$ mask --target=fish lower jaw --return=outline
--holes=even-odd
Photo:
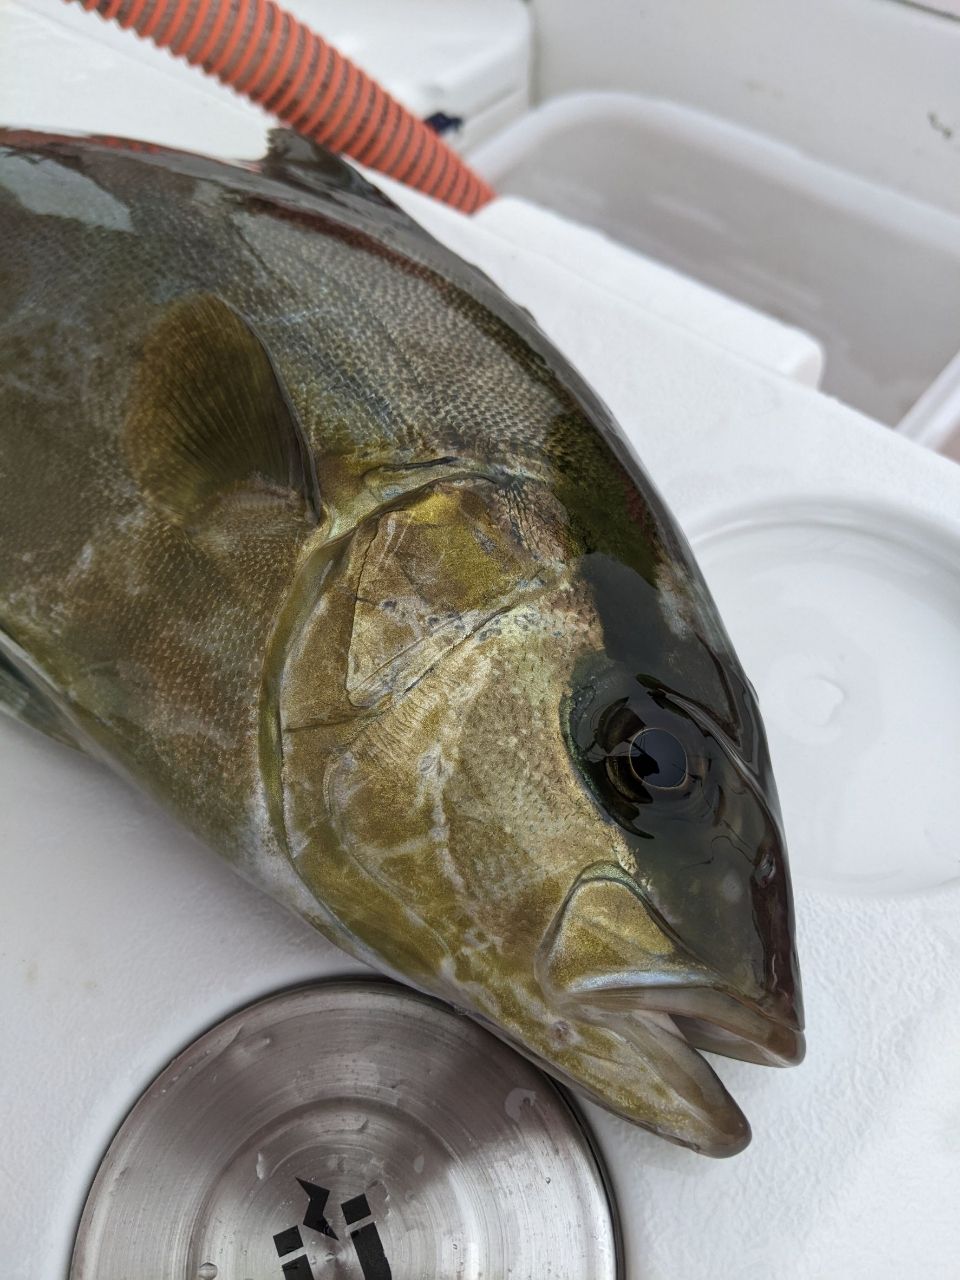
[[[652,1010],[633,1010],[619,1027],[627,1040],[633,1042],[659,1079],[650,1082],[640,1108],[634,1106],[619,1113],[668,1140],[714,1158],[723,1158],[738,1154],[750,1143],[751,1132],[748,1120],[699,1049],[691,1043],[669,1013]],[[654,1116],[648,1116],[653,1103]]]
[[[799,1028],[772,1017],[752,1005],[708,988],[671,989],[654,987],[581,992],[575,1013],[568,993],[564,1014],[614,1033],[621,1046],[615,1052],[609,1087],[601,1089],[581,1077],[579,1082],[601,1106],[673,1142],[713,1157],[728,1157],[741,1151],[750,1143],[750,1124],[701,1051],[768,1065],[786,1066],[803,1058],[803,1037]]]

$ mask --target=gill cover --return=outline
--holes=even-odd
[[[451,963],[457,948],[453,915],[435,920],[444,873],[464,854],[458,848],[435,848],[442,825],[436,796],[456,763],[457,713],[487,677],[463,654],[480,639],[492,653],[505,616],[532,604],[557,575],[563,544],[559,510],[548,492],[476,476],[435,480],[429,467],[391,476],[391,499],[347,536],[321,547],[302,567],[290,610],[278,632],[277,677],[271,691],[280,773],[283,836],[300,875],[338,920],[337,941],[366,956],[371,947],[383,968],[437,991],[437,974]],[[430,694],[413,696],[426,681]],[[449,676],[456,654],[460,674]]]

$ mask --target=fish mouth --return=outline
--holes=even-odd
[[[784,1067],[800,1064],[805,1054],[805,1041],[801,1024],[792,1008],[784,1001],[771,1001],[772,1008],[722,990],[707,986],[654,985],[621,988],[613,991],[594,993],[591,1002],[599,1009],[622,1010],[641,1015],[645,1012],[666,1016],[691,1048],[762,1065]]]
[[[636,1107],[590,1091],[598,1103],[671,1141],[719,1159],[737,1154],[750,1143],[751,1131],[747,1119],[702,1052],[769,1066],[791,1066],[803,1061],[805,1047],[803,1032],[795,1015],[787,1008],[764,1009],[755,1002],[709,986],[641,985],[581,994],[580,1014],[592,1023],[615,1026],[624,1041],[649,1069],[653,1079],[646,1084],[646,1107]],[[650,1098],[655,1100],[654,1114],[650,1114]]]
[[[793,967],[783,965],[773,950],[762,979],[745,960],[740,973],[722,974],[710,968],[675,939],[621,868],[598,863],[576,882],[537,955],[536,971],[547,1002],[557,1013],[584,1029],[582,1051],[562,1057],[549,1046],[547,1056],[603,1107],[670,1140],[713,1156],[730,1156],[745,1148],[751,1138],[748,1122],[702,1052],[769,1066],[789,1066],[800,1062],[805,1054],[799,989]]]

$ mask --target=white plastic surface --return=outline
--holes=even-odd
[[[61,0],[5,0],[0,7],[0,85],[4,85],[4,123],[67,129],[76,115],[90,132],[111,132],[172,145],[196,128],[198,114],[203,116],[202,132],[218,155],[241,155],[252,122],[269,118],[228,89],[128,31]],[[528,105],[531,28],[528,5],[516,0],[390,0],[285,0],[285,6],[370,74],[420,118],[439,112],[464,120],[464,127],[447,138],[457,148],[475,143],[523,112]]]
[[[960,216],[818,160],[771,138],[678,103],[628,94],[580,93],[547,101],[471,153],[471,161],[502,194],[520,196],[602,230],[619,241],[769,315],[774,315],[816,337],[825,351],[824,389],[888,424],[896,424],[960,348]],[[960,180],[960,154],[943,158]]]
[[[898,430],[907,437],[934,449],[943,450],[954,440],[960,442],[960,351],[928,388],[898,425]]]
[[[763,135],[852,174],[960,215],[960,75],[960,21],[927,10],[923,4],[882,0],[685,0],[681,3],[634,3],[624,0],[531,0],[535,30],[535,100],[541,102],[562,94],[596,91],[628,92],[655,99],[668,99]],[[957,0],[945,4],[960,16]]]
[[[960,858],[948,834],[960,830],[957,791],[937,768],[958,757],[952,734],[960,720],[960,567],[960,470],[818,394],[591,284],[586,244],[580,277],[460,216],[409,195],[407,203],[444,239],[484,268],[530,310],[610,405],[697,547],[765,709],[791,843],[810,1045],[807,1063],[786,1073],[727,1061],[717,1067],[754,1123],[754,1143],[742,1156],[716,1164],[652,1138],[590,1107],[588,1113],[612,1172],[626,1235],[629,1280],[879,1280],[952,1276],[960,1253],[960,991]],[[127,1107],[176,1050],[228,1010],[290,982],[354,968],[315,934],[244,884],[153,807],[95,765],[0,718],[0,1092],[5,1129],[0,1152],[0,1265],[5,1280],[61,1280],[88,1179]],[[217,150],[208,139],[243,132],[251,146],[226,148],[232,154],[258,154],[256,117],[240,122],[211,95],[181,142]],[[164,83],[142,67],[142,119]],[[810,812],[842,814],[844,829],[811,827]],[[867,756],[883,742],[890,748],[874,786]],[[777,707],[796,682],[805,716]],[[783,611],[801,606],[804,626],[781,630]],[[843,670],[796,664],[840,662],[845,643],[856,647]],[[838,544],[823,545],[839,514],[843,531]],[[772,510],[781,530],[763,537]],[[829,730],[826,742],[806,742],[813,731]],[[59,122],[86,127],[76,111]],[[0,115],[9,82],[0,77]],[[100,89],[114,103],[109,76]]]
[[[859,894],[922,890],[957,877],[960,852],[960,794],[956,784],[960,753],[960,676],[956,671],[960,620],[960,543],[903,506],[892,489],[868,502],[802,499],[735,507],[698,540],[699,555],[724,615],[732,619],[740,656],[761,694],[766,725],[776,743],[782,799],[792,842],[805,850],[805,871],[812,879]]]
[[[537,253],[561,271],[586,276],[592,284],[663,319],[670,321],[735,353],[809,386],[819,386],[824,360],[821,345],[808,334],[714,290],[642,254],[633,252],[600,232],[516,197],[501,196],[475,214],[474,220],[526,254]],[[396,199],[403,195],[391,184]]]

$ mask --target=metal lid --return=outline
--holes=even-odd
[[[603,1280],[619,1276],[619,1239],[602,1172],[583,1125],[561,1092],[529,1062],[470,1020],[425,997],[386,982],[333,982],[285,992],[243,1009],[195,1041],[149,1087],[120,1128],[96,1177],[81,1220],[70,1280],[299,1280],[416,1280],[551,1276],[558,1280]]]

